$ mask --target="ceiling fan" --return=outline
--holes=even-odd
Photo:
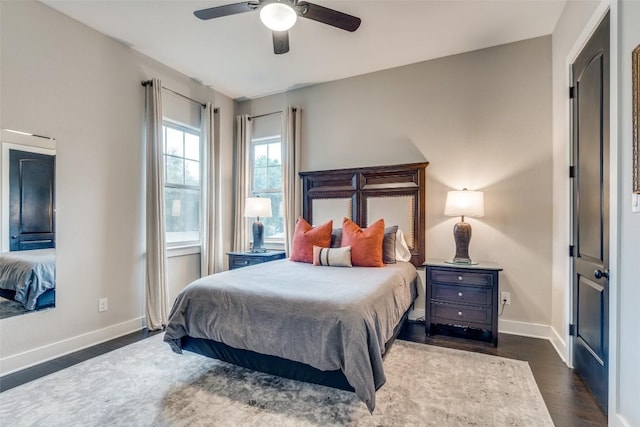
[[[258,0],[254,1],[247,1],[194,11],[194,15],[200,19],[205,20],[257,10],[260,10],[260,18],[267,27],[272,30],[274,51],[275,54],[283,54],[289,52],[289,40],[288,31],[295,23],[298,16],[306,18],[352,32],[356,31],[360,25],[361,19],[357,17],[312,3],[296,0]]]

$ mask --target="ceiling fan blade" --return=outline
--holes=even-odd
[[[215,7],[195,11],[194,15],[200,19],[205,20],[227,16],[252,11],[256,9],[259,4],[255,2],[250,1],[248,2],[244,2],[231,4]]]
[[[303,8],[301,16],[348,31],[353,32],[357,30],[361,23],[361,19],[357,17],[312,3],[304,2],[300,2],[296,6]]]
[[[289,52],[289,40],[288,31],[272,31],[273,39],[274,54],[283,54]]]

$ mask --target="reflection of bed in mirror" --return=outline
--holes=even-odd
[[[1,194],[0,225],[0,305],[0,318],[10,317],[27,312],[55,306],[55,250],[56,244],[55,221],[55,168],[56,146],[55,139],[2,129],[0,157]]]
[[[15,251],[0,254],[0,296],[20,302],[28,310],[36,310],[54,306],[55,302],[55,248],[24,251]]]
[[[187,286],[175,301],[164,338],[175,351],[187,350],[242,366],[280,376],[352,391],[373,410],[375,406],[375,391],[385,383],[382,360],[407,318],[417,294],[417,268],[425,259],[425,163],[301,173],[303,198],[303,218],[317,227],[332,220],[334,229],[341,227],[345,216],[362,227],[368,227],[381,218],[390,226],[398,226],[406,237],[406,255],[380,267],[356,266],[349,268],[316,265],[287,259],[220,273],[200,279]]]

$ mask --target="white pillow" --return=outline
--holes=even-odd
[[[351,246],[336,248],[323,248],[313,245],[313,266],[352,267],[351,256]]]
[[[399,261],[410,262],[412,255],[404,237],[403,233],[399,228],[396,233],[396,260]]]

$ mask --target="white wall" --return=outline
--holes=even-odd
[[[618,177],[620,185],[619,224],[619,233],[620,237],[618,281],[619,285],[618,300],[618,364],[617,389],[618,403],[617,412],[620,425],[625,421],[627,426],[640,426],[640,408],[638,394],[638,386],[640,382],[640,341],[638,335],[638,325],[640,325],[640,312],[637,307],[640,300],[640,213],[631,213],[632,178],[632,114],[631,51],[640,44],[640,2],[633,0],[624,0],[619,2],[618,24],[619,28],[619,106],[619,158],[620,172]]]
[[[218,173],[224,185],[220,206],[231,203],[231,164],[233,117],[233,101],[228,98],[37,2],[32,1],[6,2],[0,3],[1,35],[1,75],[0,126],[51,136],[57,139],[57,305],[54,309],[1,320],[0,374],[142,328],[144,319],[144,164],[143,131],[144,91],[139,82],[154,77],[160,78],[165,86],[201,101],[210,101],[220,108],[221,156],[226,156]],[[199,273],[199,254],[173,259],[169,263],[172,285],[178,288]],[[100,313],[96,308],[100,297],[109,297],[109,311]],[[225,211],[222,230],[232,229],[230,214]],[[231,241],[228,230],[224,237],[226,243]]]
[[[506,307],[500,329],[548,335],[551,318],[552,178],[551,112],[551,37],[543,37],[405,66],[283,93],[236,104],[239,112],[257,115],[279,110],[286,104],[302,106],[302,171],[427,161],[427,257],[451,258],[456,250],[451,232],[458,219],[443,216],[446,190],[466,188],[485,190],[486,217],[469,220],[474,229],[469,253],[474,259],[498,262],[504,267],[499,288],[511,292],[512,305]],[[424,295],[418,300],[418,308],[424,311]]]

